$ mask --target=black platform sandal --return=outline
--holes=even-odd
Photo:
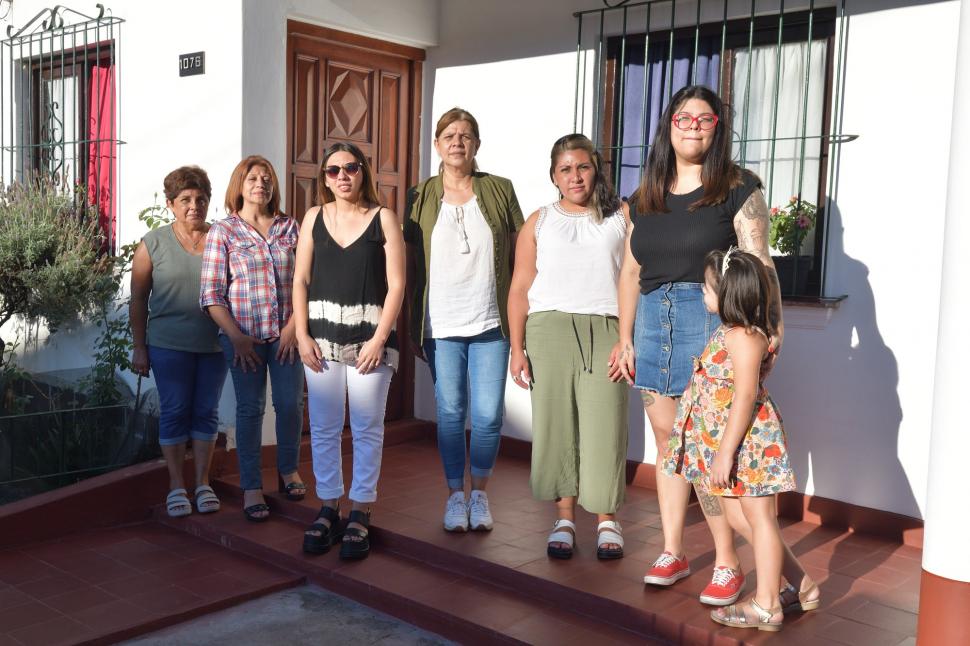
[[[278,492],[285,494],[288,500],[297,501],[301,501],[304,499],[307,489],[306,485],[302,482],[298,480],[289,483],[285,483],[281,474],[278,474]]]
[[[341,559],[350,560],[361,560],[368,556],[370,547],[368,530],[354,527],[346,527],[339,555]],[[367,528],[369,527],[370,513],[358,510],[352,510],[347,519],[347,523],[357,523]]]
[[[323,554],[329,551],[331,547],[336,541],[340,534],[339,529],[339,510],[325,505],[320,510],[317,520],[305,532],[318,531],[320,535],[304,533],[303,546],[303,552],[310,554]],[[320,519],[329,521],[329,525],[322,523]]]
[[[243,512],[247,520],[253,522],[265,522],[269,520],[269,514],[262,516],[255,515],[264,512],[268,512],[270,508],[266,503],[258,503],[244,508]]]

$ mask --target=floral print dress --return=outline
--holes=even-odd
[[[694,371],[687,389],[679,404],[675,424],[663,459],[662,470],[667,475],[679,474],[708,494],[730,496],[764,496],[795,489],[794,475],[790,465],[786,437],[779,412],[763,384],[768,369],[763,365],[759,381],[759,391],[749,429],[740,443],[735,456],[730,488],[713,487],[710,483],[708,473],[726,428],[734,393],[734,370],[725,345],[725,335],[729,328],[721,325],[714,333],[701,357],[695,359]]]

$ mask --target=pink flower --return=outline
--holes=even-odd
[[[798,227],[802,229],[808,229],[811,225],[810,219],[806,216],[799,216],[797,220]]]
[[[798,202],[798,198],[799,199],[797,195],[795,195],[790,198],[790,202],[793,204]]]
[[[772,207],[770,210],[770,215],[773,217],[777,216],[780,210],[776,207]]]

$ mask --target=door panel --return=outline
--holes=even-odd
[[[347,142],[359,146],[373,168],[379,196],[384,205],[403,216],[406,188],[417,181],[417,126],[420,109],[420,69],[424,51],[289,20],[287,48],[287,142],[288,212],[299,218],[317,202],[317,176],[323,150],[334,143]],[[391,384],[386,413],[388,421],[413,415],[413,357],[407,343],[406,317],[402,314],[396,326],[401,353],[401,365]]]

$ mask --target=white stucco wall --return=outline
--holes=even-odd
[[[140,238],[146,230],[136,217],[139,211],[153,203],[155,193],[163,204],[162,181],[168,172],[184,164],[196,164],[206,169],[214,186],[210,218],[222,217],[222,201],[228,176],[240,156],[241,109],[240,104],[242,71],[239,61],[242,39],[242,15],[240,3],[231,1],[197,3],[190,0],[169,0],[164,3],[118,0],[109,4],[113,14],[125,20],[120,29],[116,79],[118,90],[118,137],[127,143],[118,147],[117,217],[119,245]],[[47,342],[45,329],[34,330],[37,343],[27,347],[19,359],[22,367],[37,372],[83,368],[92,365],[90,352],[97,330],[60,331]],[[18,28],[51,3],[40,0],[17,0],[5,22]],[[202,50],[206,52],[205,75],[178,77],[178,55]],[[93,3],[75,8],[92,16],[96,11]]]
[[[860,0],[850,4],[844,131],[861,137],[843,147],[830,234],[826,294],[849,296],[838,310],[787,307],[785,349],[768,385],[784,412],[800,488],[808,493],[920,517],[925,495],[938,306],[949,125],[956,47],[958,3]],[[457,104],[471,111],[481,123],[483,145],[478,158],[482,169],[512,178],[526,214],[557,197],[548,179],[548,151],[554,139],[573,130],[577,24],[572,11],[601,7],[592,0],[534,0],[530,2],[451,0],[442,4],[440,46],[429,51],[426,67],[422,176],[438,167],[431,143],[436,116]],[[528,395],[508,382],[504,435],[530,438]],[[655,462],[651,429],[636,403],[631,403],[630,459]],[[427,369],[418,364],[415,413],[426,419],[434,418],[434,400]],[[932,128],[940,137],[914,136],[913,127],[928,110],[942,120]],[[722,3],[704,3],[702,10],[715,9],[719,21]],[[695,14],[687,8],[682,19],[692,21]]]

